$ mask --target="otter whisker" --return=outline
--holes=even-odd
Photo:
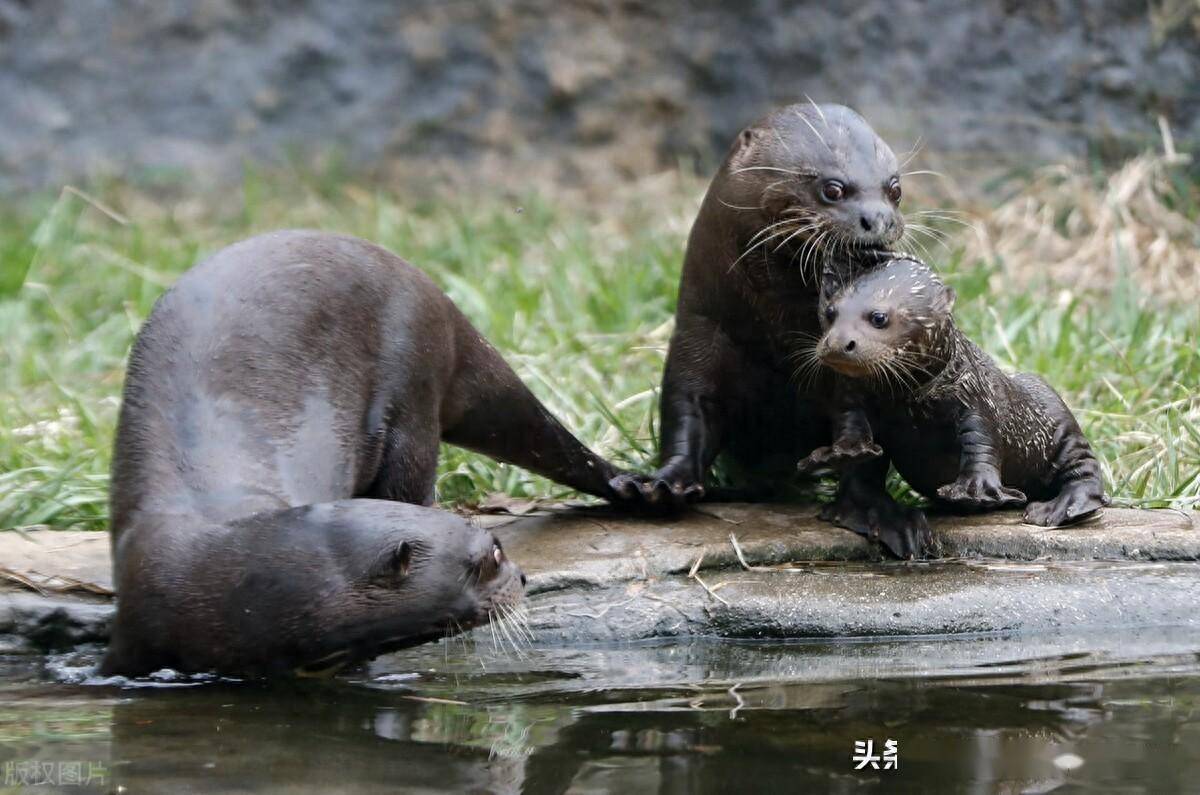
[[[943,214],[943,211],[920,211],[910,214],[914,217],[919,216],[934,219],[938,221],[957,224],[970,229],[978,234],[979,232],[979,225],[973,222],[965,220],[961,217],[955,217],[962,214],[951,215]]]
[[[511,627],[511,622],[505,605],[501,604],[496,606],[499,610],[501,618],[498,623],[498,627],[511,646],[512,650],[516,656],[523,659],[522,645],[514,635],[516,630]]]
[[[913,146],[906,155],[904,159],[900,162],[899,167],[902,169],[912,161],[921,150],[923,145],[923,137],[919,135]]]
[[[932,170],[914,170],[901,173],[901,177],[915,176],[920,175],[930,175],[945,179],[947,178],[944,173]]]
[[[813,124],[801,113],[797,110],[796,114],[799,119],[805,123],[817,138],[827,149],[830,153],[836,155],[836,153],[821,134],[817,130]]]
[[[497,605],[491,612],[491,623],[495,628],[501,643],[499,647],[499,651],[507,651],[504,645],[505,641],[512,649],[515,655],[519,651],[516,644],[506,628],[503,616]]]
[[[740,206],[729,203],[717,196],[717,200],[724,206],[734,210],[743,211],[754,211],[762,209],[758,207]]]
[[[498,654],[502,649],[495,625],[493,610],[488,610],[488,625],[492,639],[493,650]]]
[[[773,171],[794,176],[814,176],[813,172],[791,170],[772,166],[746,166],[731,171],[732,174],[739,174],[751,171]]]
[[[949,252],[949,247],[945,239],[945,234],[919,224],[908,224],[914,235],[923,235],[942,247],[945,251]]]
[[[817,113],[821,119],[824,125],[828,128],[828,121],[823,111],[812,99],[809,95],[805,94],[805,97],[811,106]]]
[[[798,235],[815,228],[820,228],[810,224],[809,226],[801,227],[790,234],[781,242],[775,246],[774,251],[778,251],[791,240]]]

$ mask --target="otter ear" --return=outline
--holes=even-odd
[[[939,292],[936,305],[937,309],[948,314],[952,313],[955,305],[957,295],[955,289],[945,284]]]
[[[745,128],[740,132],[733,145],[729,157],[730,164],[734,169],[743,167],[749,162],[759,145],[759,132],[753,128]]]
[[[412,557],[412,547],[409,542],[403,541],[385,553],[381,568],[379,573],[392,579],[400,579],[406,577],[409,573]]]

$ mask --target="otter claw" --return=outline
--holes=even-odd
[[[704,495],[703,485],[692,483],[687,483],[681,479],[671,479],[631,473],[624,473],[611,479],[609,485],[615,496],[628,503],[642,503],[648,505],[679,505],[701,499]]]
[[[940,546],[934,536],[922,511],[915,508],[906,508],[887,497],[879,499],[878,503],[865,507],[850,499],[842,498],[824,506],[819,515],[821,519],[853,531],[867,538],[874,546],[887,548],[895,557],[903,559],[920,559],[939,556]]]
[[[817,448],[808,456],[797,464],[797,471],[801,474],[810,474],[827,469],[838,470],[854,465],[860,464],[883,455],[883,450],[879,445],[871,441],[843,445],[839,444]]]
[[[939,498],[960,508],[979,511],[994,510],[1024,506],[1028,501],[1026,495],[1019,490],[1004,487],[996,475],[990,473],[981,475],[973,475],[961,478],[955,482],[938,488],[937,493]]]
[[[1023,520],[1032,524],[1049,527],[1057,527],[1073,524],[1088,518],[1110,503],[1110,499],[1097,488],[1067,488],[1054,499],[1049,501],[1030,503],[1024,513]]]

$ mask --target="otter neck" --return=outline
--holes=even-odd
[[[938,396],[943,391],[943,387],[953,385],[959,372],[970,363],[966,362],[969,352],[964,344],[965,338],[955,325],[952,318],[947,318],[931,330],[916,344],[911,344],[911,350],[918,356],[917,364],[906,370],[906,377],[903,381],[903,390],[910,399],[918,401]]]

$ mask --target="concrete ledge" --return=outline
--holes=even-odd
[[[522,565],[529,577],[531,594],[565,587],[595,586],[688,572],[702,555],[701,570],[741,566],[730,536],[735,536],[748,564],[769,565],[798,561],[834,561],[869,560],[874,553],[864,538],[816,519],[817,507],[733,504],[706,504],[679,517],[630,517],[602,509],[578,510],[517,520],[495,529],[509,554]],[[1200,561],[1200,536],[1191,517],[1183,512],[1159,510],[1108,509],[1098,518],[1082,525],[1054,530],[1022,524],[1019,511],[971,516],[931,516],[931,522],[949,557],[1011,559],[1185,561]]]
[[[1023,525],[1017,513],[932,518],[948,558],[934,563],[869,562],[873,551],[861,537],[816,520],[816,506],[711,504],[677,517],[632,517],[601,509],[579,509],[516,519],[480,516],[529,575],[531,629],[539,643],[574,643],[708,635],[731,637],[829,637],[1059,631],[1064,629],[1168,626],[1200,628],[1200,564],[1200,536],[1191,516],[1181,512],[1110,509],[1090,524],[1054,530]],[[106,594],[112,584],[107,535],[100,533],[39,531],[0,534],[0,627],[0,647],[55,648],[106,639],[113,606]]]
[[[1200,613],[1194,609],[1200,596],[1200,565],[1180,563],[994,563],[957,562],[924,564],[807,564],[780,571],[724,571],[701,576],[701,581],[680,576],[594,589],[568,589],[534,595],[530,600],[531,627],[538,643],[566,644],[705,635],[735,638],[805,638],[923,636],[1008,632],[1099,631],[1162,626],[1200,630]]]

